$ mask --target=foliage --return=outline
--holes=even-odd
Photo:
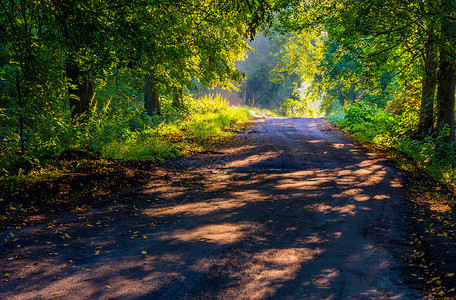
[[[248,47],[245,38],[256,33],[258,26],[266,22],[273,11],[267,0],[243,1],[186,1],[142,0],[110,2],[73,0],[65,1],[26,1],[0,2],[0,173],[12,176],[19,171],[26,172],[46,160],[57,157],[66,150],[107,151],[103,147],[116,141],[127,140],[137,141],[143,148],[156,133],[153,129],[163,122],[182,119],[187,110],[169,105],[178,90],[183,96],[196,86],[196,81],[205,86],[230,86],[241,81],[245,76],[233,66],[235,61],[243,58]],[[148,116],[143,112],[146,74],[152,76],[154,89],[162,101],[164,116]],[[225,126],[230,116],[225,116],[217,120]],[[160,156],[143,152],[137,157]],[[166,144],[157,143],[157,148],[167,148]],[[176,153],[175,149],[163,152]]]
[[[287,98],[281,106],[281,110],[284,115],[294,117],[316,117],[317,113],[316,112],[317,109],[309,104],[310,101],[306,101],[299,93],[295,92],[293,95],[294,97]]]
[[[117,140],[110,143],[105,146],[102,151],[106,157],[136,159],[161,160],[194,151],[199,151],[215,140],[228,136],[230,133],[224,130],[246,121],[250,118],[248,111],[244,108],[234,107],[230,107],[227,101],[219,96],[212,97],[206,96],[199,99],[188,98],[184,104],[189,114],[184,115],[165,117],[156,126],[134,135],[130,134],[124,139]]]
[[[396,149],[415,160],[417,164],[428,172],[433,176],[447,183],[456,187],[456,159],[455,147],[450,147],[445,141],[445,135],[451,134],[448,129],[436,138],[428,137],[424,139],[415,139],[412,131],[416,129],[417,119],[409,116],[413,114],[409,111],[405,110],[399,115],[393,114],[368,103],[358,102],[357,103],[346,105],[337,120],[340,124],[341,128],[350,132],[355,139],[364,142],[374,143],[383,147]]]
[[[266,37],[260,33],[249,44],[255,50],[248,53],[248,58],[244,61],[237,62],[238,69],[245,73],[246,79],[241,88],[242,92],[243,104],[271,109],[277,109],[286,99],[292,95],[294,90],[300,85],[301,79],[295,72],[280,72],[280,79],[277,79],[274,71],[281,58],[276,55],[281,51],[286,39],[278,34],[272,34]]]
[[[100,153],[104,158],[161,160],[172,157],[197,149],[202,149],[209,140],[229,135],[225,129],[246,121],[250,118],[247,108],[230,107],[226,100],[219,96],[207,97],[201,99],[185,98],[183,111],[176,111],[172,106],[171,101],[163,100],[165,114],[161,117],[151,118],[144,111],[139,102],[132,99],[123,99],[125,106],[122,110],[112,106],[113,101],[122,102],[122,99],[101,99],[92,105],[89,117],[84,125],[68,123],[57,119],[46,120],[48,126],[41,131],[30,132],[27,141],[27,145],[22,152],[17,143],[18,136],[13,134],[2,136],[2,154],[0,158],[0,164],[3,174],[12,176],[20,172],[27,171],[57,157],[66,150],[82,150],[89,153]],[[97,103],[105,103],[103,107],[98,107]]]

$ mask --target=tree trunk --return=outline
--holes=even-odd
[[[174,91],[173,97],[173,101],[172,103],[173,107],[178,109],[182,108],[183,104],[183,88],[179,88]]]
[[[435,93],[437,81],[437,67],[438,69],[436,47],[433,42],[428,42],[425,47],[424,68],[424,75],[422,85],[422,92],[420,110],[420,117],[418,129],[418,134],[425,135],[430,135],[434,130],[434,110],[433,112],[434,105]]]
[[[451,57],[447,49],[443,48],[440,53],[440,71],[438,83],[437,100],[438,107],[437,120],[437,134],[441,134],[446,125],[450,130],[450,135],[444,138],[444,142],[453,142],[455,139],[455,115],[454,111],[455,107],[455,97],[456,75],[455,63]]]
[[[156,82],[154,80],[154,76],[149,72],[145,77],[145,82],[144,101],[145,109],[147,113],[149,116],[160,115],[161,113],[159,98],[159,94],[157,88]]]
[[[71,62],[67,62],[66,69],[66,75],[68,80],[70,84],[68,88],[69,96],[70,109],[71,113],[71,118],[73,122],[78,121],[85,120],[89,111],[90,105],[94,95],[92,82],[90,80],[86,72],[82,72],[79,68],[75,63],[70,61]]]
[[[19,129],[20,145],[21,153],[25,153],[25,144],[24,123],[24,101],[22,95],[19,78],[17,76],[16,79],[16,86],[19,102]]]

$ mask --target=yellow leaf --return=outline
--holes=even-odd
[[[8,273],[6,273],[2,276],[7,278],[10,277],[10,274]]]
[[[112,287],[108,285],[105,286],[106,289],[110,289]]]
[[[147,255],[147,252],[146,251],[142,251],[141,254],[143,255]]]
[[[453,277],[454,275],[454,273],[450,273],[446,274],[446,277]]]
[[[148,237],[144,235],[143,236],[142,238],[144,239],[148,239]]]

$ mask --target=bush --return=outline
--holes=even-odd
[[[415,160],[417,164],[427,171],[431,175],[451,185],[456,186],[456,167],[456,159],[455,147],[447,144],[443,142],[445,136],[449,135],[449,130],[444,130],[440,136],[436,137],[426,137],[421,140],[415,139],[413,131],[417,123],[416,109],[409,109],[404,105],[402,108],[402,115],[397,115],[378,108],[374,105],[361,102],[356,103],[347,105],[338,116],[343,116],[343,118],[338,118],[341,128],[352,133],[352,136],[356,139],[365,142],[371,142],[380,145],[393,148],[398,150]]]
[[[151,117],[146,114],[139,101],[131,103],[125,107],[113,107],[110,99],[101,99],[92,105],[90,112],[84,122],[73,124],[67,119],[55,115],[51,117],[41,117],[39,130],[28,129],[22,136],[10,130],[0,130],[0,176],[13,176],[20,172],[25,173],[45,162],[56,158],[67,149],[76,150],[101,152],[104,158],[129,159],[139,159],[160,160],[175,157],[190,150],[200,149],[205,145],[206,140],[229,135],[223,130],[250,119],[247,109],[238,107],[231,107],[223,97],[218,96],[207,96],[197,99],[186,97],[183,108],[179,110],[173,107],[170,99],[162,99],[164,115]]]

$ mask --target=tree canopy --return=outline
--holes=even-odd
[[[113,114],[129,114],[133,111],[140,112],[153,119],[165,112],[182,110],[183,99],[198,88],[217,86],[232,88],[245,80],[252,98],[262,96],[269,108],[301,105],[304,111],[310,111],[311,103],[321,103],[320,108],[328,114],[350,103],[364,102],[399,113],[409,110],[412,134],[420,139],[442,136],[445,142],[454,142],[455,57],[456,5],[453,1],[357,0],[336,1],[256,0],[240,1],[214,0],[141,0],[119,1],[81,0],[10,0],[0,2],[0,119],[2,141],[24,155],[33,147],[50,152],[70,136],[74,136],[74,126],[83,128],[89,117],[104,107]],[[250,49],[247,40],[257,37],[259,30],[270,40],[262,55],[250,55],[257,65],[241,72],[234,63],[245,58]]]

